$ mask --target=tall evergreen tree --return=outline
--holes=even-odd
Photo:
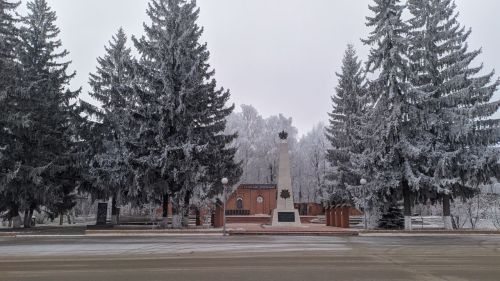
[[[208,188],[221,189],[220,179],[211,178],[208,173],[218,170],[218,174],[230,174],[232,182],[236,182],[240,172],[235,173],[227,169],[239,169],[233,162],[235,150],[226,147],[237,135],[224,135],[226,119],[235,106],[225,107],[229,97],[229,91],[217,89],[213,71],[208,64],[209,54],[206,44],[199,43],[203,30],[196,23],[199,13],[195,1],[175,0],[152,0],[147,11],[152,23],[145,26],[145,36],[139,39],[134,38],[134,42],[141,56],[137,69],[137,102],[131,110],[137,131],[128,143],[132,153],[130,162],[135,168],[137,185],[146,188],[152,199],[163,200],[165,206],[172,195],[175,215],[175,227],[180,225],[180,208],[185,216],[194,188],[206,179],[210,181]]]
[[[342,72],[336,74],[339,80],[336,89],[336,95],[332,96],[333,109],[330,115],[329,125],[326,129],[326,136],[330,143],[332,148],[328,150],[327,159],[333,169],[327,176],[329,183],[324,188],[324,195],[330,204],[337,204],[343,201],[352,199],[347,188],[359,185],[360,176],[351,159],[363,151],[363,140],[360,135],[360,131],[362,131],[362,119],[366,106],[366,86],[364,72],[353,45],[348,45],[343,59]]]
[[[19,31],[15,24],[20,20],[15,17],[15,12],[19,4],[4,0],[0,0],[0,84],[0,101],[4,101],[12,90],[14,83],[16,71],[16,48],[19,40],[18,35]]]
[[[17,78],[19,73],[19,67],[16,50],[19,42],[19,31],[15,24],[20,20],[15,17],[15,11],[19,4],[4,0],[0,0],[0,113],[0,209],[0,213],[7,211],[6,217],[9,221],[15,217],[15,227],[20,226],[19,219],[19,205],[14,194],[7,188],[11,173],[15,170],[16,163],[11,153],[15,148],[16,141],[11,129],[13,124],[23,121],[12,110],[15,95]]]
[[[421,195],[425,199],[442,200],[445,228],[452,228],[450,212],[450,198],[455,197],[469,198],[477,192],[479,183],[488,182],[496,165],[498,154],[497,149],[490,147],[500,142],[499,126],[500,120],[490,118],[499,109],[500,101],[490,102],[499,85],[499,81],[492,82],[493,72],[483,76],[479,75],[483,67],[471,67],[472,62],[481,52],[480,50],[468,51],[467,41],[471,32],[460,25],[455,3],[451,0],[410,0],[408,4],[412,17],[410,21],[411,29],[410,37],[411,45],[411,53],[410,57],[412,74],[411,78],[417,111],[414,122],[418,123],[418,134],[422,136],[414,141],[414,145],[424,152],[422,162],[426,169],[419,177],[423,186],[427,186],[426,192]]]
[[[90,75],[90,84],[92,88],[91,96],[102,104],[100,109],[86,105],[96,117],[97,122],[94,127],[96,144],[93,156],[90,163],[90,173],[93,180],[93,188],[89,191],[97,197],[102,199],[112,197],[112,211],[113,221],[116,222],[118,198],[124,198],[131,192],[127,189],[132,186],[132,176],[133,172],[127,162],[127,151],[125,142],[132,129],[127,120],[128,110],[134,99],[134,91],[132,86],[134,77],[133,72],[133,61],[130,49],[126,47],[127,39],[125,32],[121,28],[112,39],[109,46],[105,48],[106,53],[103,58],[98,58],[98,65],[96,73]]]
[[[409,119],[410,108],[407,79],[408,73],[407,51],[408,47],[407,33],[408,27],[402,18],[404,7],[399,0],[374,0],[374,5],[368,8],[374,13],[374,17],[367,17],[367,26],[373,28],[368,39],[362,41],[366,44],[372,46],[367,63],[367,72],[377,73],[377,78],[370,82],[370,93],[373,97],[373,108],[370,112],[369,121],[366,128],[369,132],[370,137],[367,142],[362,166],[365,170],[364,174],[369,180],[367,186],[374,193],[390,204],[394,204],[402,195],[404,203],[405,229],[411,229],[411,187],[408,178],[408,174],[412,174],[409,156],[405,146],[411,130]]]
[[[20,82],[12,108],[17,116],[22,116],[25,120],[10,128],[16,140],[16,146],[13,151],[9,151],[17,164],[16,169],[9,175],[10,179],[8,188],[16,198],[19,207],[25,211],[25,226],[29,228],[32,212],[42,204],[62,215],[66,208],[71,207],[78,178],[77,175],[75,147],[76,135],[75,121],[78,115],[74,100],[79,93],[70,91],[66,87],[74,74],[66,74],[70,62],[61,62],[68,53],[66,50],[59,51],[62,45],[58,38],[59,30],[55,25],[56,17],[55,12],[51,11],[45,0],[35,0],[27,3],[28,15],[22,19],[21,38],[19,53],[20,64],[22,72],[19,77]]]

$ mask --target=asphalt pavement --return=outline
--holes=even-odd
[[[127,237],[88,237],[82,236],[54,237],[20,237],[16,238],[0,237],[0,280],[19,281],[35,280],[60,281],[101,280],[112,281],[145,280],[149,281],[164,280],[182,281],[187,280],[271,280],[302,281],[311,280],[500,280],[500,235],[455,236],[357,237],[229,236]]]

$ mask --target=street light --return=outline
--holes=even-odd
[[[223,186],[223,236],[225,236],[227,235],[226,230],[226,209],[227,193],[228,179],[224,177],[224,178],[221,179],[221,182]]]
[[[366,231],[367,229],[367,221],[366,212],[367,208],[366,203],[366,192],[365,185],[367,184],[367,180],[363,178],[360,179],[360,183],[362,186],[363,193],[363,197],[364,211],[363,209],[364,217],[364,227]]]

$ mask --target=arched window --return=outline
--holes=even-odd
[[[237,198],[236,204],[236,208],[239,210],[242,210],[243,208],[243,199],[241,198]]]

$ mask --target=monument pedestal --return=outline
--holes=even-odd
[[[272,221],[272,226],[301,226],[300,216],[298,210],[296,209],[275,209],[273,210]]]

